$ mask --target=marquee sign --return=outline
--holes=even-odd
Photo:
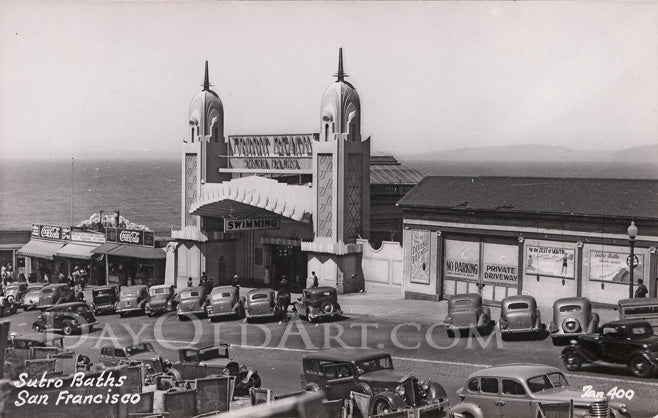
[[[154,247],[155,246],[154,237],[154,232],[150,231],[121,228],[106,228],[106,242],[112,242],[139,245]]]
[[[241,219],[225,219],[224,224],[224,232],[238,231],[253,230],[276,229],[280,229],[280,219],[275,217],[263,218]]]
[[[32,224],[31,237],[36,238],[59,240],[71,240],[71,228],[67,226],[58,226],[50,225]]]
[[[229,171],[273,171],[296,172],[312,172],[313,141],[318,138],[317,134],[298,134],[295,135],[229,136]]]
[[[92,243],[96,243],[101,244],[105,243],[105,236],[100,233],[84,231],[80,231],[72,230],[71,233],[71,241],[79,242]]]

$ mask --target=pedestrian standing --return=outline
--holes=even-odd
[[[269,266],[266,266],[264,270],[264,284],[266,287],[270,287],[271,285],[271,274]]]
[[[78,266],[76,265],[73,270],[72,275],[71,273],[75,285],[79,285],[80,283],[80,274]]]
[[[314,271],[312,271],[312,286],[310,287],[317,288],[319,285],[319,280]]]
[[[86,287],[87,283],[87,273],[83,266],[79,271],[80,283],[81,289],[84,291]]]
[[[193,287],[193,281],[192,277],[190,277],[188,278],[187,287]]]
[[[639,279],[637,280],[638,286],[636,290],[635,289],[634,297],[637,298],[645,298],[648,293],[648,288],[644,285],[643,280],[643,279]]]

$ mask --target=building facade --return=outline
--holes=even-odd
[[[630,265],[630,244],[627,229],[632,221],[640,230],[634,241],[635,267],[633,271],[634,281],[642,278],[652,296],[656,295],[658,228],[658,181],[646,180],[483,177],[427,177],[397,203],[404,213],[404,292],[406,298],[440,300],[457,293],[480,292],[487,303],[496,304],[508,295],[525,294],[534,296],[540,305],[548,306],[561,297],[584,296],[597,303],[613,305],[629,295]]]
[[[273,286],[285,275],[294,288],[304,288],[311,272],[315,272],[321,284],[336,286],[341,293],[362,289],[361,246],[355,240],[370,237],[370,138],[362,139],[360,98],[354,86],[345,79],[341,50],[336,78],[325,91],[320,102],[319,133],[225,136],[223,104],[218,94],[210,89],[207,62],[203,90],[191,100],[189,115],[189,137],[183,140],[182,165],[182,205],[181,228],[171,231],[175,242],[167,261],[168,280],[180,286],[191,276],[196,282],[204,271],[215,285],[231,283],[235,274],[243,284]]]

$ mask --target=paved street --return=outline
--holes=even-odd
[[[213,323],[207,320],[179,321],[175,315],[151,318],[136,316],[120,319],[118,315],[99,316],[99,329],[84,337],[74,336],[66,337],[66,344],[80,344],[76,350],[88,355],[96,363],[100,347],[118,341],[122,344],[131,344],[134,335],[139,341],[149,340],[156,341],[161,354],[176,362],[176,348],[194,343],[209,344],[218,341],[232,344],[231,355],[235,360],[258,369],[262,377],[263,385],[277,393],[300,391],[301,356],[316,349],[343,345],[379,348],[391,352],[397,369],[410,372],[421,378],[428,377],[443,384],[449,393],[451,404],[458,402],[455,393],[471,372],[490,365],[518,362],[534,362],[548,364],[563,369],[559,356],[560,348],[552,345],[549,338],[544,340],[503,342],[496,333],[486,337],[449,339],[442,324],[446,302],[424,302],[397,300],[387,300],[375,295],[352,295],[338,297],[347,318],[339,321],[310,324],[292,315],[291,322],[267,322],[247,323],[243,321],[229,320]],[[625,372],[606,369],[566,374],[574,387],[581,388],[586,385],[592,385],[594,390],[607,392],[613,388],[635,391],[632,400],[624,400],[635,417],[653,417],[658,409],[658,379],[638,379],[628,376]],[[39,312],[28,312],[11,316],[12,332],[27,333]],[[391,313],[384,315],[388,305]]]

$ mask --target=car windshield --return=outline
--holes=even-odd
[[[199,351],[199,361],[205,361],[217,358],[224,358],[228,357],[228,348],[224,346],[218,346],[212,348]]]
[[[523,302],[516,302],[518,303],[513,303],[509,304],[508,309],[511,310],[524,310],[529,308],[529,306],[527,303]]]
[[[268,294],[256,294],[252,295],[251,299],[254,300],[268,299]]]
[[[50,294],[54,293],[54,288],[46,288],[48,289],[43,289],[42,292],[44,294]]]
[[[183,298],[199,297],[199,292],[197,291],[182,291],[180,297]]]
[[[122,297],[126,297],[139,296],[141,292],[141,289],[122,289],[120,293],[121,298]]]
[[[392,362],[390,356],[380,356],[382,357],[373,358],[356,362],[355,364],[360,374],[367,373],[379,370],[388,369],[393,369]]]
[[[454,302],[454,306],[470,306],[472,303],[472,301],[470,300],[458,300]]]
[[[563,387],[567,387],[568,383],[566,379],[562,373],[554,372],[556,373],[551,373],[534,377],[527,380],[528,388],[529,386],[530,391],[534,393],[547,390]]]
[[[653,331],[651,326],[648,324],[641,324],[643,325],[632,326],[634,327],[630,328],[630,332],[631,338],[636,339],[645,338],[653,335]]]
[[[137,345],[126,348],[126,351],[130,356],[145,352],[150,352],[154,351],[153,345],[149,343],[140,343],[142,344],[137,344]]]
[[[578,305],[564,305],[559,308],[560,312],[581,312],[582,310],[582,306]]]

